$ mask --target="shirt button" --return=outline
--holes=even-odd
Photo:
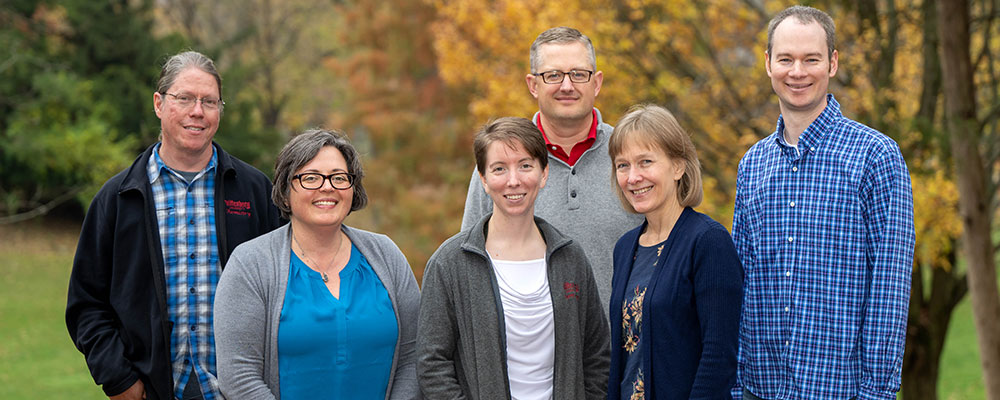
[[[790,208],[791,207],[795,207],[795,202],[793,201],[789,203]],[[193,225],[193,222],[192,223]]]
[[[552,150],[556,150],[559,148],[556,146],[552,146],[551,148]]]
[[[794,240],[794,238],[792,237],[788,237],[788,242],[793,242]]]
[[[192,217],[189,221],[189,225],[194,225],[195,223],[194,217],[193,219]]]
[[[787,277],[790,277],[791,276],[791,272],[789,271],[787,271],[786,274]]]
[[[574,175],[576,175],[576,172],[574,168],[572,171],[571,169],[571,174]]]
[[[792,170],[793,172],[797,172],[798,168],[794,166],[793,165]]]
[[[191,325],[190,328],[191,331],[197,331],[197,326],[195,325]]]
[[[785,346],[788,346],[789,345],[789,341],[786,340],[785,342]]]
[[[572,190],[570,194],[571,197],[573,198],[577,197],[577,194],[575,190]]]
[[[815,151],[815,147],[810,147],[810,151],[816,152]]]
[[[784,309],[785,312],[789,312],[790,308],[786,306]]]
[[[190,287],[189,289],[189,293],[194,294],[196,291],[197,290],[193,287]]]
[[[191,253],[189,256],[189,259],[194,260],[196,256],[196,254],[195,253]]]

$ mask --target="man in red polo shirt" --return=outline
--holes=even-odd
[[[576,29],[557,26],[541,33],[531,45],[530,54],[531,72],[525,78],[530,93],[538,101],[539,111],[532,117],[546,141],[549,152],[549,176],[535,203],[535,215],[541,217],[583,246],[594,273],[603,305],[608,306],[611,289],[613,247],[619,237],[642,222],[642,216],[628,213],[623,209],[612,187],[613,168],[607,146],[613,127],[603,121],[594,104],[603,82],[603,73],[597,70],[595,53],[591,40]],[[473,171],[464,211],[462,229],[468,229],[492,211],[491,199],[483,190],[478,171]]]

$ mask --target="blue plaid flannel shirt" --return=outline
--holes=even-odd
[[[915,237],[910,176],[896,142],[881,133],[844,117],[833,95],[827,95],[828,107],[802,134],[796,147],[789,146],[783,138],[784,124],[779,116],[776,132],[751,147],[739,164],[733,228],[733,238],[745,269],[744,294],[738,362],[739,385],[766,399],[895,399],[900,383]],[[738,386],[733,395],[743,393]]]
[[[205,400],[222,399],[218,386],[212,309],[220,271],[214,204],[215,174],[218,156],[215,152],[207,166],[190,182],[164,164],[158,153],[160,145],[156,146],[148,164],[147,170],[153,193],[165,270],[168,314],[173,326],[171,334],[171,354],[175,397],[181,398],[193,368],[199,379]]]

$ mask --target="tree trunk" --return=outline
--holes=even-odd
[[[978,338],[986,394],[989,399],[1000,399],[1000,298],[998,294],[994,250],[991,237],[991,210],[983,157],[978,150],[981,134],[976,118],[975,90],[970,53],[969,10],[967,0],[938,0],[938,26],[942,43],[941,56],[946,121],[955,165],[956,181],[959,191],[959,206],[963,227],[963,249],[968,270],[968,280]]]
[[[906,342],[903,365],[902,386],[903,398],[907,400],[937,400],[940,359],[952,314],[955,308],[965,295],[968,287],[966,277],[958,275],[942,266],[930,266],[932,273],[930,293],[925,296],[922,274],[923,267],[917,265],[913,273]],[[954,266],[955,255],[953,251],[947,256]]]

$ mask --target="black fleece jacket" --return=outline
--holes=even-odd
[[[94,380],[109,396],[119,394],[141,379],[144,384],[148,399],[171,399],[173,386],[170,355],[171,324],[166,307],[166,289],[164,266],[151,186],[145,169],[155,145],[146,149],[132,165],[107,181],[94,198],[84,220],[71,274],[67,298],[66,323],[73,342],[84,355]],[[271,183],[260,171],[223,151],[221,147],[213,143],[218,159],[214,192],[216,225],[220,265],[225,265],[233,249],[238,245],[280,226],[282,219],[270,199]]]

